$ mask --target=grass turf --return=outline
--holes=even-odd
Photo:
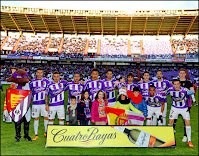
[[[181,116],[179,116],[176,127],[176,132],[175,136],[176,142],[176,148],[45,148],[45,144],[46,140],[43,134],[44,134],[43,118],[40,116],[39,123],[39,139],[36,141],[29,142],[22,138],[19,143],[15,142],[15,132],[14,123],[7,123],[3,122],[3,109],[4,101],[6,93],[6,90],[9,85],[3,85],[3,92],[1,92],[1,155],[198,155],[198,106],[193,106],[191,110],[191,119],[192,137],[192,141],[194,148],[189,148],[187,144],[181,141],[183,137],[184,132],[183,125],[183,120]],[[30,129],[29,133],[32,138],[34,137],[34,129],[33,124],[34,120],[32,118],[30,124]],[[167,125],[169,120],[168,116],[170,109],[171,103],[170,105],[171,100],[169,96],[168,97]],[[65,98],[68,99],[68,92],[65,92]],[[55,119],[55,124],[58,124],[58,118]],[[23,123],[22,125],[22,129],[21,133],[23,138]],[[198,103],[198,89],[196,99]],[[65,100],[65,107],[67,104],[67,100]]]

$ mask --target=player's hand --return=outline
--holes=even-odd
[[[81,82],[84,86],[85,82],[84,81],[80,81],[80,84]]]
[[[144,117],[144,120],[146,120],[146,117]]]
[[[96,122],[92,119],[91,122],[94,123]]]
[[[68,126],[69,124],[69,122],[65,122],[67,123]]]
[[[108,105],[108,99],[105,99],[105,101]]]
[[[49,107],[50,106],[46,105],[46,111],[49,111]]]
[[[187,112],[189,112],[190,114],[191,107],[188,107]]]
[[[78,120],[78,125],[80,125],[80,120]]]

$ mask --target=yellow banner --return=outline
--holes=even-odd
[[[173,127],[171,126],[70,126],[52,125],[48,125],[47,136],[46,147],[175,147],[175,141]]]

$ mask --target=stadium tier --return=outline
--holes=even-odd
[[[103,56],[120,55],[124,56],[141,55],[162,55],[185,54],[191,54],[198,53],[198,38],[186,38],[175,40],[177,39],[168,40],[170,39],[161,39],[159,40],[153,39],[133,40],[125,38],[111,38],[103,37],[99,39],[91,38],[91,39],[84,37],[70,37],[72,36],[62,38],[60,37],[51,37],[53,38],[38,36],[20,36],[14,35],[16,36],[1,36],[1,47],[2,51],[10,51],[19,53],[26,52],[30,52],[34,55],[35,53],[44,54],[51,53],[52,55],[63,54],[83,54],[86,56],[90,53],[94,53],[97,55]]]

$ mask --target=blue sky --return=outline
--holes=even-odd
[[[8,6],[26,7],[39,8],[59,9],[63,9],[92,10],[165,10],[186,9],[198,9],[198,2],[196,1],[1,1],[1,5]]]

